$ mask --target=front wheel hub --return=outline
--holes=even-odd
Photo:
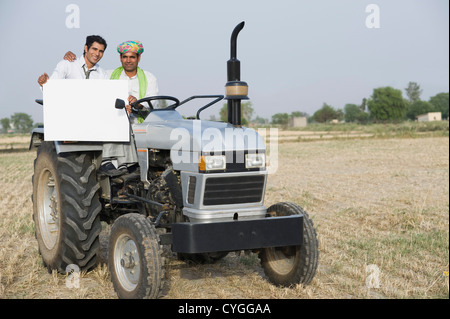
[[[133,239],[124,234],[117,240],[114,253],[114,262],[118,278],[121,284],[126,290],[131,291],[135,289],[139,281],[140,273],[140,268],[138,252],[137,246]]]

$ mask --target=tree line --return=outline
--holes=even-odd
[[[333,120],[365,124],[373,122],[377,123],[390,122],[397,122],[407,120],[415,120],[418,115],[424,114],[430,112],[441,112],[443,119],[448,119],[449,111],[449,92],[436,94],[427,101],[423,101],[420,97],[422,92],[420,85],[415,82],[409,82],[405,90],[407,98],[404,98],[401,90],[390,87],[382,87],[374,89],[370,98],[364,98],[360,104],[346,104],[343,109],[336,109],[326,103],[311,116],[301,112],[285,113],[278,113],[272,116],[271,124],[278,124],[287,125],[290,117],[299,116],[303,116],[307,117],[309,123],[325,123]]]
[[[245,125],[252,123],[259,125],[272,124],[287,125],[291,117],[306,117],[309,123],[326,123],[335,120],[339,121],[352,122],[361,124],[387,122],[397,122],[407,120],[415,120],[418,115],[424,114],[430,112],[441,112],[442,119],[448,119],[449,113],[449,92],[438,93],[434,96],[430,97],[428,101],[421,100],[422,90],[417,82],[409,82],[405,90],[407,98],[404,98],[401,90],[390,87],[382,87],[374,89],[372,94],[368,99],[364,98],[360,104],[346,104],[343,109],[336,109],[327,103],[323,103],[322,107],[311,116],[306,113],[299,111],[289,113],[277,113],[272,116],[270,120],[257,116],[253,118],[254,110],[250,101],[242,102],[242,124]],[[25,113],[15,113],[9,118],[4,118],[0,119],[2,127],[2,133],[14,132],[15,133],[28,133],[35,127],[43,123],[33,123],[32,117]],[[227,120],[227,104],[224,104],[220,111],[220,120],[226,122]],[[215,121],[215,116],[210,119]]]
[[[28,133],[35,127],[43,124],[41,123],[33,123],[33,119],[29,114],[23,113],[15,113],[9,118],[4,118],[0,119],[1,127],[1,133]]]

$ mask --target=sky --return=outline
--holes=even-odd
[[[0,97],[3,102],[0,108],[0,118],[8,117],[17,112],[29,113],[35,122],[43,122],[43,109],[33,100],[43,98],[37,79],[44,71],[50,75],[67,50],[82,55],[86,36],[96,34],[105,38],[108,46],[100,65],[105,69],[114,69],[120,65],[116,46],[125,40],[139,40],[144,44],[144,51],[139,66],[155,75],[158,81],[160,95],[174,96],[182,100],[194,95],[224,94],[227,80],[226,63],[230,56],[230,36],[235,26],[245,20],[245,26],[238,36],[237,56],[241,63],[241,80],[249,84],[249,97],[256,115],[269,119],[276,113],[304,112],[311,115],[326,103],[337,109],[343,109],[347,103],[360,104],[363,98],[370,98],[374,88],[389,86],[401,90],[406,98],[405,89],[410,81],[418,83],[422,90],[421,100],[427,100],[438,93],[449,92],[449,0],[307,0],[230,0],[226,1],[206,0],[129,0],[125,1],[109,0],[0,0],[0,38],[2,42],[0,53]],[[219,114],[222,102],[204,111],[203,118]],[[194,115],[197,104],[179,107],[182,115]]]

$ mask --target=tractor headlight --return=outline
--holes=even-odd
[[[204,155],[200,157],[199,168],[202,171],[221,170],[225,170],[226,168],[226,156],[224,155]]]
[[[245,157],[246,168],[248,169],[253,168],[264,168],[266,164],[265,159],[265,154],[246,154]]]

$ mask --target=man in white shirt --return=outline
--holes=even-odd
[[[73,63],[63,60],[58,63],[54,71],[50,77],[45,73],[38,78],[38,82],[41,87],[46,83],[49,78],[52,79],[107,79],[107,73],[98,64],[102,57],[107,46],[106,42],[101,36],[92,35],[87,37],[83,56],[78,59]]]
[[[140,99],[147,97],[158,95],[158,86],[156,77],[148,71],[145,71],[138,67],[144,49],[142,43],[138,41],[127,41],[118,45],[117,50],[120,55],[121,66],[113,70],[107,70],[107,78],[114,80],[128,80],[129,93],[128,104],[126,108],[132,120],[137,118],[131,114],[132,110],[130,105]],[[135,148],[123,143],[105,143],[103,146],[103,161],[99,172],[108,175],[115,175],[117,171],[122,172],[125,166],[129,171],[133,171],[134,164],[137,163],[137,153]],[[76,61],[76,55],[70,51],[65,54],[64,59],[68,61]],[[144,119],[138,116],[136,121],[141,123]],[[131,135],[131,145],[134,145],[134,139]],[[139,104],[136,108],[143,108]]]
[[[109,78],[105,70],[104,70],[97,64],[102,58],[107,46],[106,41],[100,36],[93,35],[87,37],[85,46],[83,56],[72,62],[64,60],[58,63],[54,71],[50,77],[45,73],[38,78],[38,83],[42,86],[46,83],[48,79],[101,79],[105,80]],[[128,172],[127,167],[137,163],[137,154],[132,135],[129,143],[104,143],[102,153],[103,161],[98,173],[110,176],[118,176]],[[111,164],[112,159],[118,162],[117,167]]]

